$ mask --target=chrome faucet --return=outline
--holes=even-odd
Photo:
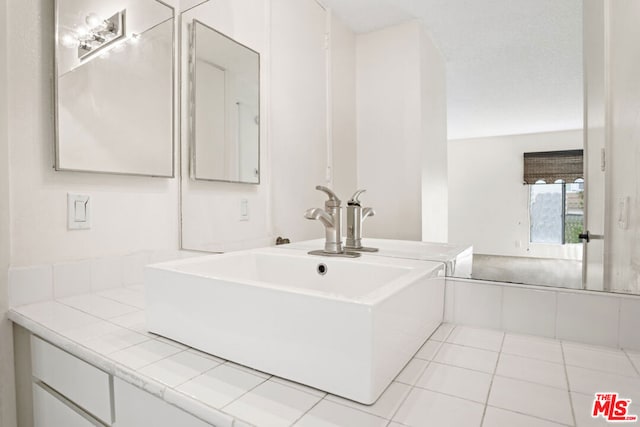
[[[316,189],[327,194],[328,199],[325,203],[325,209],[313,208],[306,211],[304,217],[310,220],[318,220],[325,226],[325,245],[324,250],[312,251],[308,253],[315,255],[341,256],[346,257],[356,257],[360,254],[352,252],[345,252],[342,242],[341,227],[341,201],[331,189],[323,186],[316,186]]]
[[[366,218],[375,215],[375,211],[370,207],[362,208],[359,196],[367,190],[357,190],[347,204],[347,231],[346,248],[350,250],[369,252],[378,252],[377,248],[362,247],[362,224]]]

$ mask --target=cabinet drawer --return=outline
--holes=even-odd
[[[34,382],[33,387],[33,395],[34,427],[94,427],[99,424],[94,423],[67,405],[55,396]]]
[[[32,335],[31,339],[32,371],[33,376],[68,399],[91,415],[109,425],[113,422],[112,412],[111,389],[112,385],[108,374],[37,337]]]
[[[162,427],[211,427],[211,425],[175,407],[144,391],[117,378],[114,379],[114,392],[115,396],[117,425],[119,427],[141,427],[145,426]]]

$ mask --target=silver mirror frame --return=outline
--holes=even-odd
[[[259,120],[258,123],[259,128],[257,146],[258,151],[257,162],[257,182],[203,178],[197,178],[195,174],[196,166],[196,139],[195,135],[196,123],[196,116],[195,112],[197,107],[194,100],[196,87],[195,58],[196,58],[196,24],[208,29],[242,47],[256,54],[258,61],[258,116],[260,116],[260,111],[262,103],[261,94],[261,58],[260,53],[197,19],[194,18],[188,25],[190,26],[188,33],[189,37],[188,61],[189,67],[189,124],[188,144],[189,150],[189,175],[192,180],[210,182],[222,182],[249,185],[260,185],[261,181],[261,139],[262,126]]]
[[[60,43],[58,39],[59,17],[59,10],[58,5],[61,0],[54,0],[54,19],[53,56],[53,100],[54,122],[54,161],[53,170],[60,172],[77,172],[99,174],[133,176],[137,176],[159,178],[176,178],[176,132],[177,128],[176,123],[177,118],[176,109],[176,103],[179,98],[176,94],[177,83],[176,80],[176,67],[178,63],[177,55],[178,51],[176,45],[177,41],[176,32],[176,27],[179,20],[176,12],[176,8],[161,0],[153,0],[171,10],[172,16],[169,20],[173,20],[172,33],[172,51],[171,78],[172,82],[171,93],[172,114],[171,121],[171,173],[167,175],[159,174],[150,174],[130,172],[99,171],[95,170],[62,168],[60,164],[59,125],[59,113],[58,109],[59,103],[58,84],[58,51]],[[145,32],[166,22],[165,20],[144,31]]]

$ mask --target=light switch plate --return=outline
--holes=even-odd
[[[241,199],[240,204],[240,221],[248,221],[249,219],[249,208],[248,203],[249,205],[248,199]]]
[[[70,230],[91,229],[91,211],[90,196],[85,194],[69,193],[67,195],[67,209],[68,229]]]

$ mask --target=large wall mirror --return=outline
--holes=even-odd
[[[191,27],[191,123],[191,175],[193,179],[255,184],[260,183],[259,158],[260,149],[259,86],[259,53],[239,43],[194,18]]]
[[[56,170],[81,171],[168,177],[174,176],[174,9],[159,0],[56,0],[55,86],[56,90]]]

